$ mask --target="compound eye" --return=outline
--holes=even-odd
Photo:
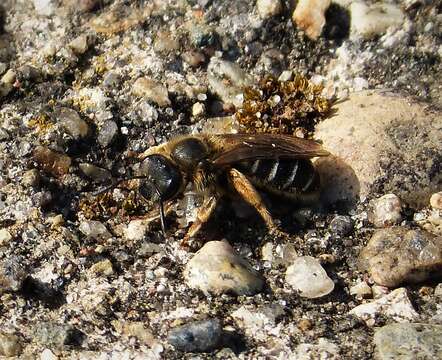
[[[186,138],[176,143],[171,153],[171,157],[181,166],[188,170],[190,170],[196,167],[200,161],[207,157],[208,150],[205,144],[201,141],[199,139],[190,137],[191,138]]]
[[[141,183],[139,190],[142,196],[151,201],[168,200],[174,197],[180,189],[182,181],[182,175],[175,165],[165,157],[161,155],[150,155],[144,159],[140,165],[140,175],[147,177]]]

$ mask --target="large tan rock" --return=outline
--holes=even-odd
[[[439,190],[442,179],[440,164],[442,158],[441,137],[442,117],[440,112],[432,111],[424,104],[415,102],[409,99],[378,91],[364,91],[350,95],[349,99],[336,106],[336,115],[318,124],[315,137],[323,141],[323,146],[335,156],[320,159],[317,163],[324,185],[323,198],[325,202],[332,203],[341,201],[350,202],[366,197],[369,193],[380,195],[391,192],[397,195],[405,202],[416,207],[427,205],[431,194]]]

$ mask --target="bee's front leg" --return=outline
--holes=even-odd
[[[228,173],[229,181],[231,185],[247,203],[254,207],[261,216],[269,229],[270,234],[274,235],[279,238],[285,238],[290,237],[286,234],[280,230],[278,226],[273,219],[263,201],[260,195],[251,182],[247,178],[246,176],[236,169],[232,168]]]
[[[185,237],[181,242],[181,246],[187,248],[189,247],[190,239],[194,237],[199,231],[204,223],[206,223],[209,219],[216,207],[218,198],[214,195],[206,197],[203,201],[202,205],[198,208],[197,215],[196,219],[190,227]]]

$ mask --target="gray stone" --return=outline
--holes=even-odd
[[[112,120],[108,120],[101,126],[98,133],[97,138],[98,143],[103,147],[105,147],[109,146],[118,133],[118,127],[116,123]]]
[[[68,46],[71,48],[76,55],[81,55],[85,53],[88,50],[89,46],[89,40],[87,35],[80,35],[71,41]]]
[[[221,343],[223,331],[220,321],[217,319],[207,319],[209,320],[200,321],[187,324],[174,329],[168,334],[168,341],[176,350],[186,352],[204,352],[216,349]]]
[[[340,215],[336,215],[332,220],[330,223],[329,228],[332,234],[336,236],[344,237],[348,235],[352,232],[354,224],[353,223],[352,219],[348,216]]]
[[[316,298],[324,296],[333,291],[334,287],[334,283],[328,276],[326,272],[321,265],[315,258],[307,256],[303,256],[295,259],[292,265],[287,268],[285,281],[296,290],[299,292],[301,297],[312,298]]]
[[[64,107],[57,110],[56,114],[59,124],[63,130],[77,140],[86,136],[87,136],[89,129],[88,125],[78,114],[75,110],[68,108]]]
[[[399,360],[424,359],[442,359],[442,325],[411,323],[409,324],[390,324],[382,327],[375,330],[374,339],[374,343],[376,347],[376,351],[375,355],[378,360],[388,360],[392,359]]]
[[[370,202],[369,220],[377,227],[384,227],[394,225],[399,223],[402,219],[401,211],[402,209],[402,204],[400,199],[394,194],[387,194],[383,196]]]
[[[40,322],[34,329],[34,334],[35,340],[41,345],[53,349],[64,349],[68,346],[79,346],[85,340],[85,335],[80,331],[73,326],[68,324],[59,324],[51,322]]]
[[[322,187],[322,198],[325,203],[347,202],[350,204],[366,198],[368,194],[381,194],[394,193],[406,203],[414,207],[427,206],[431,195],[439,190],[442,179],[442,173],[435,172],[440,156],[440,128],[442,128],[442,117],[440,112],[429,110],[426,105],[409,99],[390,95],[380,91],[364,91],[350,95],[349,99],[336,106],[336,115],[319,123],[316,129],[315,137],[323,141],[323,147],[334,155],[316,161],[316,166],[321,175]]]
[[[22,349],[20,338],[16,335],[3,332],[0,331],[0,356],[10,357],[14,357],[19,355],[21,353]]]
[[[350,313],[365,321],[369,324],[374,325],[375,319],[381,315],[389,317],[398,322],[406,322],[415,321],[419,316],[412,305],[405,288],[399,288],[382,297],[371,302],[360,305],[352,309]]]
[[[205,244],[194,256],[187,264],[184,273],[186,281],[190,287],[199,289],[206,293],[222,294],[223,293],[232,293],[238,295],[254,295],[262,289],[264,282],[260,275],[243,259],[236,254],[234,250],[228,243],[221,241],[212,241]]]
[[[6,259],[0,261],[0,293],[12,291],[17,291],[21,289],[22,285],[28,274],[23,264],[23,260],[17,256],[11,256]]]
[[[392,227],[376,231],[360,255],[360,266],[362,270],[367,270],[373,279],[377,284],[389,287],[395,287],[402,283],[416,283],[421,282],[429,278],[433,275],[438,275],[442,267],[442,237],[434,235],[424,230],[411,230],[400,227]]]
[[[214,57],[212,57],[208,67],[208,79],[211,90],[215,93],[226,103],[231,103],[236,106],[240,106],[243,100],[242,95],[244,88],[253,84],[246,72],[241,69],[238,65],[231,62]]]

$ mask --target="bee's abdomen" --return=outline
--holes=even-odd
[[[310,160],[298,159],[273,159],[275,160],[266,159],[264,160],[257,160],[248,162],[241,162],[235,167],[242,172],[256,185],[264,188],[270,191],[281,193],[291,193],[295,194],[312,192],[318,189],[319,185],[319,178],[315,169]]]

